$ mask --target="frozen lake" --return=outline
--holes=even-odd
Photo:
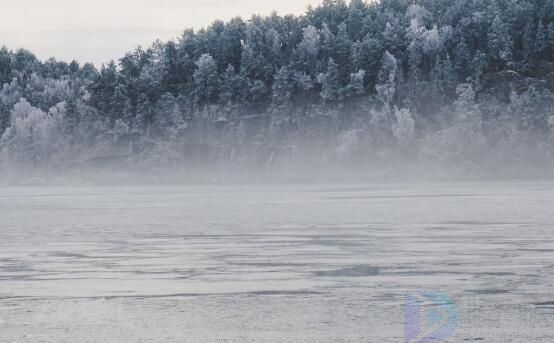
[[[449,295],[459,311],[459,326],[448,342],[554,342],[554,182],[522,182],[514,183],[473,183],[414,185],[210,187],[0,188],[0,342],[371,342],[402,342],[404,337],[404,303],[406,294],[432,290]]]

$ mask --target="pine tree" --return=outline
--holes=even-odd
[[[528,22],[525,27],[523,37],[523,70],[528,73],[532,70],[534,65],[535,41],[535,34],[532,22]]]
[[[334,61],[337,63],[339,72],[339,81],[342,85],[347,83],[351,68],[350,63],[350,55],[352,44],[352,42],[348,34],[346,22],[339,25],[339,30],[336,37],[334,55]]]
[[[535,41],[535,51],[539,56],[541,55],[547,50],[548,46],[548,41],[547,32],[542,20],[538,23]]]
[[[475,92],[479,92],[482,88],[481,83],[484,72],[487,67],[487,56],[478,49],[472,61],[472,88]]]
[[[219,63],[222,68],[226,68],[230,63],[237,71],[240,66],[240,58],[242,45],[242,41],[245,37],[246,25],[241,18],[233,18],[228,24],[224,25],[222,32],[221,32],[216,44],[218,44],[221,51],[221,57]]]
[[[378,81],[376,85],[376,91],[380,100],[384,103],[387,104],[393,103],[392,102],[396,92],[396,84],[399,71],[397,59],[391,54],[387,50],[383,55],[382,61],[382,65],[378,75]]]
[[[283,63],[282,56],[282,40],[279,34],[276,30],[272,28],[266,34],[266,40],[270,49],[270,54],[269,59],[273,68],[277,70],[281,67]]]
[[[501,11],[498,3],[497,0],[489,0],[487,10],[486,8],[486,13],[489,18],[493,18],[501,15]]]
[[[254,80],[250,85],[248,89],[248,100],[252,105],[261,106],[265,106],[270,99],[268,99],[269,92],[268,88],[264,82],[260,80]]]
[[[339,73],[338,66],[332,58],[329,58],[328,64],[326,73],[321,74],[317,77],[322,86],[320,94],[321,98],[325,104],[330,104],[335,103],[338,99],[340,87],[339,78]]]
[[[197,69],[194,73],[195,91],[195,100],[197,105],[204,105],[214,100],[218,93],[218,85],[219,87],[217,67],[215,62],[212,56],[208,54],[203,54],[196,63]]]
[[[240,67],[240,73],[246,78],[253,80],[258,80],[264,78],[264,63],[263,56],[259,51],[258,53],[252,44],[246,43],[242,50],[241,54]]]
[[[303,29],[303,37],[302,41],[298,45],[296,50],[297,58],[297,70],[308,73],[310,75],[315,75],[317,64],[317,60],[319,52],[319,33],[315,27],[311,25]]]
[[[383,54],[382,48],[380,43],[377,39],[367,35],[362,42],[355,43],[352,48],[351,61],[352,59],[352,66],[354,70],[365,70],[365,81],[372,90],[376,82]]]
[[[554,53],[554,21],[548,25],[548,44],[552,53]]]
[[[176,44],[171,41],[166,43],[163,49],[163,81],[163,87],[167,89],[174,96],[178,94],[179,90],[179,73],[177,65],[178,54]]]
[[[441,104],[445,100],[454,92],[456,85],[456,74],[454,66],[448,54],[443,58],[439,55],[436,60],[434,67],[432,71],[432,75],[431,79],[434,90],[435,95]],[[412,95],[417,97],[418,93]]]
[[[363,37],[363,24],[365,8],[366,6],[363,0],[351,0],[349,7],[349,13],[347,25],[349,35],[353,41],[360,41]]]
[[[442,67],[443,73],[444,84],[447,92],[452,91],[455,89],[457,81],[456,75],[455,68],[452,62],[449,54],[447,53]]]
[[[123,85],[119,85],[115,87],[113,96],[111,97],[110,108],[110,120],[112,124],[118,119],[122,118],[124,116],[129,103],[129,99],[126,95]]]
[[[455,69],[459,77],[458,80],[465,81],[467,74],[469,68],[470,56],[469,50],[465,38],[462,37],[456,47],[455,52]]]
[[[154,121],[157,127],[164,132],[169,132],[175,124],[173,117],[173,112],[175,107],[177,106],[175,97],[170,93],[164,93],[160,98],[157,103],[156,107],[154,111],[155,117]]]
[[[292,95],[294,90],[294,85],[292,81],[292,75],[290,71],[287,67],[282,67],[276,74],[272,89],[272,93],[271,112],[277,114],[281,115],[285,115],[289,114],[293,107],[292,99]]]
[[[149,100],[144,93],[139,95],[137,102],[136,112],[134,117],[131,122],[131,133],[141,135],[145,132],[151,120],[153,115],[151,106]]]
[[[229,64],[225,72],[222,77],[220,88],[220,98],[221,102],[225,105],[237,104],[241,104],[245,101],[246,97],[246,91],[248,87],[248,83],[243,77],[242,75],[236,73],[235,69],[233,65]]]
[[[406,28],[402,26],[399,20],[387,21],[384,31],[382,32],[383,40],[383,48],[392,53],[399,55],[406,48],[404,40],[405,40],[405,36]]]
[[[493,21],[491,26],[489,29],[487,37],[488,53],[497,71],[505,65],[512,65],[512,40],[510,36],[506,25],[497,14]]]
[[[8,51],[6,47],[2,47],[1,49],[0,47],[0,84],[2,85],[10,80],[12,70],[11,61],[11,55],[9,51]]]
[[[323,61],[327,61],[333,56],[335,43],[335,35],[331,31],[329,27],[326,23],[323,23],[321,31],[321,38],[320,55],[319,59]],[[323,66],[326,67],[326,65]]]
[[[421,72],[420,65],[423,59],[423,47],[420,40],[416,38],[410,44],[408,51],[409,78],[411,82],[417,83],[422,77]]]
[[[365,76],[366,72],[363,70],[359,70],[358,72],[350,74],[350,81],[345,90],[346,96],[348,97],[364,95],[365,94],[364,81]]]

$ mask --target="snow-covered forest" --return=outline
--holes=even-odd
[[[263,174],[297,175],[348,170],[363,174],[412,173],[445,173],[449,175],[479,175],[493,170],[512,176],[533,173],[545,175],[554,170],[554,2],[550,0],[384,0],[369,2],[360,1],[325,0],[321,6],[309,8],[303,16],[253,16],[248,20],[236,18],[227,22],[217,21],[203,30],[185,30],[177,41],[157,41],[147,48],[139,48],[97,70],[92,64],[69,63],[53,60],[39,61],[30,51],[0,49],[0,169],[6,173],[30,175],[107,168],[160,174],[169,170],[193,177],[210,170],[214,173],[253,171]]]

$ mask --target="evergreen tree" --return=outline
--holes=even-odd
[[[320,61],[327,61],[333,56],[335,44],[335,35],[331,31],[329,26],[324,22],[321,31]]]
[[[281,67],[283,63],[283,58],[282,53],[283,47],[282,38],[276,30],[272,28],[266,34],[266,38],[267,44],[270,48],[269,55],[269,60],[272,68],[276,69]]]
[[[292,79],[292,75],[290,71],[287,67],[282,67],[276,74],[274,83],[272,89],[272,93],[271,112],[276,114],[283,115],[289,115],[293,107],[292,99],[292,95],[294,90],[294,85]]]
[[[547,32],[542,20],[538,22],[537,30],[535,40],[535,52],[540,56],[547,50],[548,46],[547,36]]]
[[[152,119],[153,114],[150,102],[146,95],[144,93],[139,95],[139,97],[137,100],[136,112],[134,116],[131,121],[131,134],[141,135],[146,132],[149,123]]]
[[[248,82],[244,79],[242,75],[236,73],[234,66],[230,64],[222,77],[220,91],[220,98],[221,102],[225,105],[238,104],[242,104],[246,99],[247,94],[246,93],[248,86]]]
[[[321,89],[320,96],[324,103],[328,105],[336,103],[338,99],[339,95],[340,86],[339,79],[339,71],[338,66],[331,57],[328,62],[327,69],[326,73],[321,74],[318,76],[318,80],[321,85]]]
[[[455,67],[457,74],[459,77],[458,79],[464,82],[467,76],[467,73],[470,67],[470,56],[469,49],[466,42],[464,38],[462,37],[456,47],[455,56]]]
[[[493,20],[491,27],[489,29],[487,37],[488,53],[490,58],[496,66],[496,70],[500,69],[502,65],[512,65],[512,40],[510,36],[506,25],[498,15]]]
[[[532,70],[535,62],[534,56],[535,50],[535,34],[532,22],[528,22],[525,27],[523,37],[523,70],[528,73]]]
[[[358,72],[350,74],[350,80],[349,84],[345,87],[345,93],[347,97],[357,96],[364,95],[365,93],[364,84],[364,80],[366,72],[363,70],[359,70]]]
[[[487,57],[485,54],[478,50],[475,55],[472,61],[472,88],[475,92],[479,92],[481,89],[481,85],[482,77],[487,67]]]
[[[297,58],[297,62],[296,69],[300,71],[308,73],[310,75],[315,75],[317,64],[317,60],[319,52],[319,33],[315,27],[310,25],[303,30],[303,37],[302,41],[298,45],[296,50]]]
[[[124,87],[121,84],[115,87],[113,95],[110,100],[110,104],[109,118],[112,124],[118,119],[124,118],[127,109],[129,105],[129,99],[125,93]]]
[[[7,82],[10,81],[12,70],[12,58],[10,53],[5,46],[0,49],[0,85],[2,85]]]
[[[339,25],[339,30],[336,37],[334,53],[334,61],[338,64],[339,77],[339,81],[342,85],[347,83],[351,68],[350,63],[350,55],[352,44],[352,42],[348,34],[346,22],[345,24],[344,22]]]
[[[212,56],[208,54],[203,54],[196,63],[197,69],[194,73],[195,91],[195,103],[200,106],[207,104],[211,101],[213,101],[218,94],[218,77],[217,66]]]
[[[378,81],[376,85],[376,89],[379,99],[386,104],[390,104],[393,100],[396,92],[396,84],[399,71],[397,59],[387,51],[383,54],[382,65],[378,75]]]
[[[363,23],[365,11],[366,6],[363,0],[351,0],[348,11],[349,12],[347,24],[348,32],[353,41],[360,41],[364,36]]]
[[[270,93],[267,86],[262,80],[256,80],[250,84],[248,91],[248,101],[255,107],[264,108],[269,101],[268,97]]]
[[[421,43],[418,39],[412,41],[409,47],[409,58],[408,62],[409,66],[409,77],[412,82],[417,83],[421,78],[421,72],[420,65],[424,55],[423,51],[423,47]]]
[[[218,61],[222,68],[226,68],[230,63],[237,71],[240,67],[240,60],[242,44],[246,34],[246,25],[241,18],[233,18],[230,22],[225,25],[222,30],[217,41],[220,47],[221,53],[221,59]]]
[[[548,25],[548,44],[552,53],[554,53],[554,21]]]
[[[383,53],[382,48],[378,40],[367,35],[362,42],[354,43],[352,50],[352,66],[354,70],[365,70],[364,85],[368,85],[368,89],[373,89],[375,85],[380,67]]]
[[[454,91],[456,87],[457,81],[456,75],[455,68],[452,62],[449,54],[447,52],[445,60],[444,59],[442,67],[443,77],[443,81],[447,92]]]
[[[179,74],[177,63],[178,55],[176,44],[172,41],[166,43],[163,47],[163,60],[162,58],[163,66],[163,75],[162,86],[174,96],[178,94],[179,90],[179,84],[180,82],[178,74]]]

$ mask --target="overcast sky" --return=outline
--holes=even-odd
[[[274,9],[280,14],[303,13],[309,4],[318,4],[322,0],[128,0],[0,0],[3,15],[0,21],[0,44],[14,50],[23,47],[35,53],[39,58],[44,59],[51,56],[68,61],[76,59],[82,62],[93,62],[98,65],[113,59],[117,59],[137,45],[147,46],[157,38],[164,40],[178,37],[185,28],[199,28],[208,25],[215,19],[222,19],[226,20],[238,15],[247,18],[254,14],[270,14]]]

